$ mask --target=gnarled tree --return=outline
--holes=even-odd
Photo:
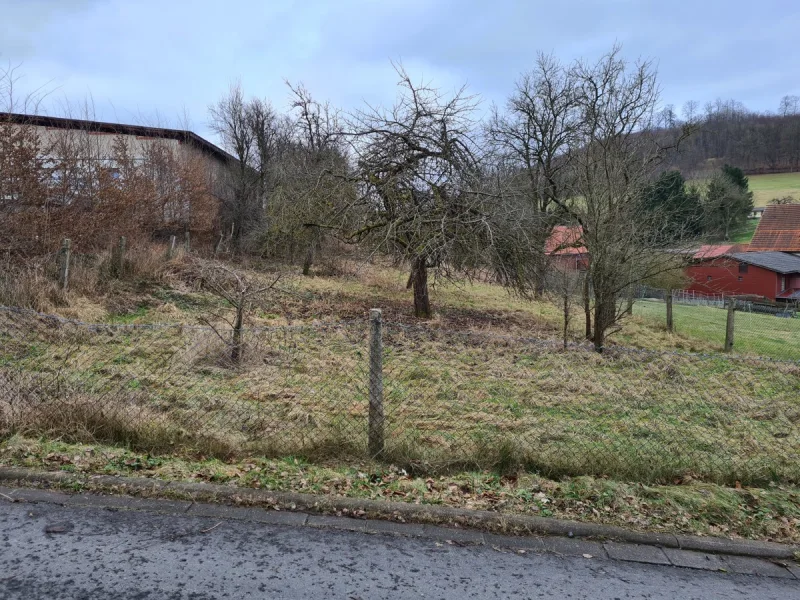
[[[447,276],[466,270],[471,265],[489,224],[482,205],[478,148],[474,140],[476,100],[461,89],[450,97],[428,85],[416,85],[402,68],[398,68],[400,95],[391,109],[368,107],[349,115],[347,133],[355,162],[352,173],[345,176],[356,183],[357,195],[346,213],[359,217],[340,230],[346,241],[370,244],[375,249],[388,252],[410,265],[415,315],[423,319],[431,316],[428,282],[429,269],[435,269]]]

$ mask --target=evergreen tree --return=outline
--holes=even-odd
[[[732,231],[744,225],[753,208],[753,195],[749,188],[748,179],[740,168],[725,165],[719,174],[715,175],[707,185],[704,202],[705,224],[706,234],[729,241]]]
[[[643,196],[643,203],[646,210],[661,224],[665,240],[678,240],[701,233],[703,209],[699,192],[694,188],[687,188],[685,179],[678,170],[664,171],[654,183],[645,188]]]

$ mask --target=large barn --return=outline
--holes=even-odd
[[[701,294],[747,295],[760,297],[773,301],[800,301],[800,205],[772,205],[766,207],[750,244],[746,246],[734,244],[702,246],[693,257],[693,264],[687,268],[687,276],[692,280],[686,290]]]

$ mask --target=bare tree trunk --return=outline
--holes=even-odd
[[[236,316],[233,328],[233,336],[231,354],[231,359],[234,364],[238,364],[241,360],[242,356],[242,331],[245,307],[245,303],[243,299],[236,308]]]
[[[604,347],[605,335],[608,328],[613,325],[615,321],[616,303],[616,298],[607,299],[609,298],[596,297],[594,309],[594,330],[592,338],[595,351],[601,353]]]
[[[414,309],[416,318],[423,318],[427,319],[431,317],[431,312],[428,288],[428,276],[426,258],[424,257],[415,258],[412,272],[413,278]]]
[[[313,242],[308,246],[303,264],[302,273],[305,277],[310,275],[311,267],[313,266],[314,254],[314,247]]]
[[[318,244],[318,233],[315,227],[314,233],[313,231],[304,261],[302,273],[305,276],[309,276],[314,261],[316,248]]]
[[[583,286],[583,299],[585,318],[585,336],[587,340],[592,340],[592,321],[590,297],[590,285],[588,272],[585,272]]]
[[[627,300],[626,313],[628,315],[633,315],[634,297],[634,286],[631,284],[628,288]]]

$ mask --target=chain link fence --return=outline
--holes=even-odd
[[[732,302],[736,312],[732,317],[730,348],[735,352],[780,360],[800,361],[800,314],[797,303],[774,303],[733,296],[712,296],[672,290],[672,331],[695,343],[699,350],[721,350],[726,348],[726,334],[729,330],[727,311]],[[669,329],[669,305],[667,301],[668,291],[640,286],[637,291],[633,313],[651,325]]]
[[[529,469],[548,475],[602,475],[639,481],[654,481],[689,476],[724,483],[800,482],[800,363],[742,356],[641,351],[611,346],[601,355],[579,344],[563,349],[559,342],[426,327],[362,321],[331,325],[245,329],[239,359],[232,361],[232,346],[225,332],[203,327],[86,324],[24,311],[3,308],[0,312],[0,435],[26,434],[77,441],[130,445],[141,450],[208,456],[301,455],[313,460],[363,461],[372,457],[423,472],[476,468]],[[379,339],[383,349],[370,359]]]

